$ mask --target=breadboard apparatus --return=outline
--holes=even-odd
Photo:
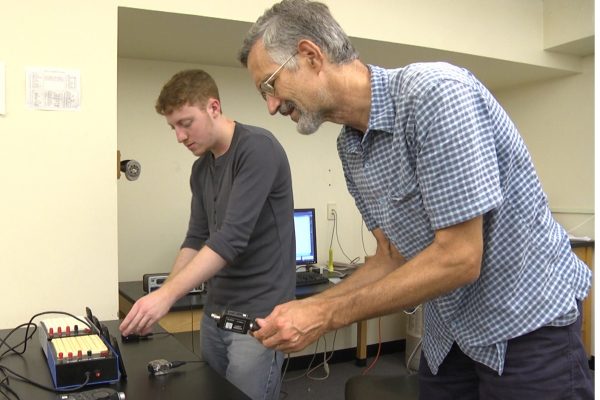
[[[68,389],[84,385],[118,382],[121,378],[121,372],[122,362],[116,339],[110,335],[107,328],[86,308],[86,316],[78,317],[68,316],[41,320],[38,327],[38,335],[42,349],[46,358],[55,389]]]

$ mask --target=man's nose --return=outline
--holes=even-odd
[[[183,128],[176,127],[175,130],[176,140],[177,138],[178,143],[180,143],[184,142],[187,138],[187,134]]]
[[[266,102],[268,110],[268,111],[271,115],[275,115],[277,113],[282,102],[279,98],[275,96],[267,95],[266,98]]]

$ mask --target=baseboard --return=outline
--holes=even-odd
[[[308,355],[286,358],[283,368],[285,369],[287,364],[287,370],[299,370],[308,368],[314,355]],[[329,364],[341,363],[343,362],[356,361],[356,347],[344,349],[335,350],[329,361]],[[405,351],[406,345],[406,339],[401,339],[382,343],[380,354],[388,354]],[[372,344],[367,346],[367,357],[374,357],[377,353],[379,344]],[[314,366],[323,360],[322,353],[321,351],[316,357],[313,366]]]

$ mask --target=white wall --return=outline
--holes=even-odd
[[[556,48],[561,46],[566,43],[577,41],[594,35],[595,28],[594,23],[594,1],[590,0],[543,0],[544,48]]]
[[[583,73],[573,76],[501,91],[495,94],[518,127],[530,151],[544,189],[548,196],[550,206],[557,220],[573,235],[595,237],[594,224],[594,111],[594,56],[588,56],[583,59]]]
[[[219,86],[224,112],[228,116],[243,123],[261,126],[272,131],[286,150],[292,171],[295,208],[316,207],[317,219],[318,257],[321,264],[326,262],[334,222],[326,220],[326,207],[328,202],[336,202],[338,215],[338,236],[345,252],[350,258],[365,257],[361,236],[362,220],[346,188],[335,142],[340,126],[326,124],[315,135],[305,136],[297,133],[293,122],[287,118],[270,115],[251,82],[245,69],[120,58],[118,73],[118,146],[123,158],[134,158],[142,164],[142,174],[137,181],[118,180],[119,213],[119,281],[139,280],[144,273],[170,271],[172,262],[186,231],[189,214],[189,173],[194,157],[184,146],[178,143],[163,117],[154,112],[154,103],[164,83],[175,73],[183,69],[202,68],[212,75]],[[372,235],[364,228],[365,249],[371,253],[374,249]],[[334,239],[334,259],[348,262]]]
[[[0,328],[11,328],[29,320],[34,314],[48,310],[59,310],[83,315],[87,305],[102,319],[115,319],[117,308],[117,244],[116,161],[117,8],[108,2],[63,1],[57,2],[33,1],[3,3],[0,17],[0,60],[6,64],[6,92],[1,94],[6,99],[6,115],[0,115],[0,181],[2,185],[0,200],[0,271],[4,280],[0,296]],[[53,67],[79,70],[81,75],[81,111],[40,111],[28,109],[25,104],[25,71],[26,67]]]

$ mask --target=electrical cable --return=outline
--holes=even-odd
[[[191,325],[190,334],[191,341],[192,353],[196,354],[195,348],[194,331],[194,315],[192,305],[190,302]]]
[[[19,325],[8,333],[4,338],[0,338],[0,349],[3,346],[9,347],[4,353],[0,354],[0,360],[2,360],[5,355],[11,351],[17,355],[21,355],[25,352],[26,348],[26,343],[35,333],[37,329],[36,325],[30,322]],[[25,333],[25,339],[14,346],[10,346],[7,342],[8,338],[19,329],[24,327],[28,327]],[[28,330],[31,325],[34,325],[30,336],[28,333]],[[16,348],[22,345],[25,347],[22,351],[18,351]]]
[[[332,357],[335,350],[335,343],[338,331],[336,329],[334,336],[330,354],[327,358],[327,344],[326,337],[323,336],[324,342],[323,362],[314,367],[307,372],[307,378],[314,380],[326,380],[329,376],[329,366],[328,362]],[[322,366],[325,372],[325,376],[319,377],[311,377],[310,374],[319,368]]]
[[[333,210],[333,224],[331,236],[330,243],[328,251],[328,269],[331,273],[332,272],[334,271],[333,260],[333,242],[334,232],[336,231],[337,221],[335,210]]]
[[[593,215],[587,218],[582,222],[577,225],[566,230],[568,234],[572,234],[572,232],[578,229],[587,223],[595,218]]]
[[[11,351],[17,355],[21,355],[25,353],[27,347],[27,343],[32,337],[35,333],[37,329],[37,325],[33,324],[33,320],[38,317],[42,315],[51,314],[55,314],[66,315],[71,317],[81,322],[86,326],[91,329],[91,326],[87,322],[72,314],[66,312],[58,311],[47,311],[39,313],[32,316],[29,321],[18,326],[9,332],[4,338],[0,338],[0,347],[5,346],[9,348],[0,355],[0,360],[2,360],[5,355]],[[7,342],[8,338],[19,329],[26,326],[25,337],[23,341],[14,346],[10,346]],[[15,349],[20,346],[23,345],[23,349],[20,351]],[[29,330],[31,326],[33,326],[33,330],[29,336]]]
[[[361,374],[361,375],[365,375],[374,367],[377,362],[379,358],[382,346],[381,331],[381,318],[379,318],[378,321],[378,349],[375,357],[371,364],[366,368],[365,368]]]
[[[361,219],[361,227],[360,231],[361,235],[361,241],[363,249],[364,255],[367,256],[368,254],[366,250],[366,248],[364,240],[364,232],[363,227],[365,227],[364,220],[365,219]]]
[[[280,380],[280,386],[283,384],[285,375],[286,375],[288,367],[289,367],[290,360],[291,358],[290,353],[287,353],[286,356],[286,361],[287,361],[282,373]]]
[[[333,216],[334,216],[333,220],[333,224],[330,242],[329,249],[331,250],[333,246],[333,242],[334,234],[336,230],[337,222],[337,215],[335,211],[336,210],[332,210]]]
[[[16,372],[5,366],[0,365],[0,371],[1,369],[5,375],[7,370],[11,374],[18,380],[44,390],[56,393],[62,393],[73,392],[81,389],[85,387],[89,382],[91,375],[89,371],[85,372],[85,379],[83,383],[75,387],[70,388],[66,389],[57,389],[53,387],[47,386],[32,380]]]
[[[422,338],[420,338],[417,344],[409,356],[409,357],[406,363],[407,364],[406,366],[409,373],[413,374],[418,372],[418,370],[412,369],[410,365],[417,352],[420,348],[422,344]]]
[[[306,371],[305,371],[301,374],[297,376],[292,377],[285,379],[283,379],[283,382],[289,382],[297,380],[302,378],[305,377],[315,358],[317,353],[315,348],[315,351],[312,358]]]
[[[17,400],[20,400],[20,396],[11,388],[7,385],[9,384],[1,384],[0,387],[0,394],[2,394],[6,399],[10,400],[10,398],[7,394],[3,392],[4,390],[8,392],[14,396]]]
[[[359,257],[355,257],[354,259],[351,259],[345,252],[340,242],[338,232],[337,225],[338,227],[337,218],[337,213],[334,209],[332,211],[334,218],[334,224],[332,232],[332,238],[330,246],[330,250],[332,248],[333,236],[334,232],[335,234],[336,240],[339,247],[342,253],[351,264],[352,264],[356,263],[359,259]]]
[[[4,352],[0,354],[0,362],[8,353],[13,353],[16,355],[22,355],[26,352],[28,343],[37,330],[37,325],[33,323],[33,320],[42,315],[53,314],[66,315],[71,317],[80,322],[85,326],[90,329],[92,328],[90,324],[84,320],[70,313],[59,311],[45,311],[33,315],[28,322],[21,324],[13,329],[4,337],[0,339],[0,350],[3,346],[7,348]],[[0,369],[4,377],[0,383],[0,393],[9,400],[9,398],[5,391],[13,395],[16,399],[20,399],[16,392],[9,386],[9,374],[18,380],[44,390],[56,393],[65,393],[80,390],[88,384],[91,376],[89,372],[85,372],[85,378],[83,384],[67,389],[57,389],[53,387],[47,386],[26,377],[1,364]],[[24,339],[15,345],[8,344],[9,338],[21,328],[25,328]],[[22,345],[22,349],[18,348]]]
[[[11,400],[8,394],[5,393],[5,391],[12,395],[18,400],[20,400],[20,398],[16,392],[11,388],[9,387],[10,381],[9,383],[9,378],[5,371],[4,370],[0,370],[4,376],[4,377],[0,383],[0,394],[2,394],[7,400]]]
[[[3,385],[0,385],[0,394],[5,398],[8,400],[11,400],[9,396],[3,392],[4,388]],[[13,392],[11,391],[13,390],[8,387],[6,387],[6,391],[7,389],[9,392]],[[20,399],[18,398],[20,397],[16,396],[17,399]]]
[[[407,370],[411,373],[415,374],[419,370],[415,370],[410,367],[410,365],[417,352],[420,348],[422,344],[422,338],[419,338],[419,340],[411,353],[408,358],[406,364]],[[419,305],[410,310],[403,310],[404,313],[409,316],[415,314],[422,306],[423,305]]]
[[[329,374],[329,367],[327,363],[332,357],[334,353],[335,349],[335,343],[338,331],[336,330],[334,334],[331,353],[328,358],[326,355],[326,339],[323,335],[317,340],[313,354],[308,366],[304,372],[300,375],[285,379],[285,375],[286,375],[289,364],[290,355],[288,353],[288,361],[284,369],[281,382],[288,382],[297,380],[306,377],[312,380],[324,380],[328,378]],[[313,362],[314,362],[318,352],[318,346],[322,338],[325,342],[324,357],[324,361],[313,367]],[[311,377],[310,374],[322,366],[323,366],[326,371],[326,377]]]

